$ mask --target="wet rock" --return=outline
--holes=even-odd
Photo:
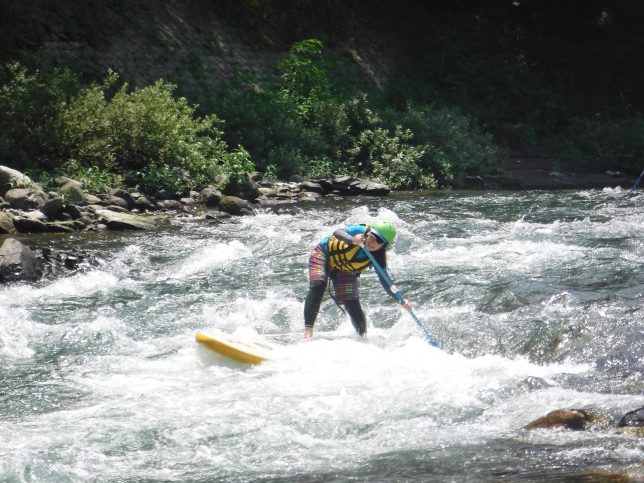
[[[324,194],[326,192],[325,191],[321,184],[316,182],[310,181],[304,181],[299,184],[300,189],[303,191],[307,192],[311,192],[320,194]]]
[[[69,182],[62,186],[59,191],[62,196],[71,203],[83,206],[86,205],[97,204],[101,202],[100,198],[84,192],[78,183],[74,182]]]
[[[21,172],[8,167],[0,165],[0,196],[4,196],[6,192],[14,188],[30,188],[33,184],[32,180]]]
[[[0,282],[25,281],[33,281],[38,279],[42,276],[43,270],[42,264],[37,258],[33,251],[19,241],[12,238],[7,238],[0,247]]]
[[[138,193],[137,192],[136,196],[133,195],[135,202],[135,208],[144,211],[155,211],[156,209],[153,203],[145,196]]]
[[[152,216],[145,216],[126,213],[122,213],[106,209],[96,209],[95,212],[99,219],[100,223],[104,224],[108,229],[117,231],[140,230],[147,230],[153,228],[156,222],[156,218]]]
[[[311,180],[311,182],[320,186],[324,194],[336,192],[341,195],[354,196],[358,195],[379,196],[386,196],[392,191],[385,185],[364,179],[346,175],[337,175],[330,178],[324,178]]]
[[[111,194],[112,199],[116,198],[121,200],[126,203],[123,205],[121,202],[113,203],[119,205],[117,206],[122,206],[130,210],[134,209],[136,207],[136,203],[134,197],[127,191],[121,188],[117,188],[110,191],[110,196]]]
[[[43,233],[66,232],[72,232],[76,231],[76,228],[72,222],[58,221],[50,221],[46,215],[40,211],[34,210],[13,218],[13,224],[18,233]]]
[[[24,188],[15,188],[5,192],[5,199],[14,209],[25,210],[41,209],[45,205],[46,199],[46,195],[42,191]]]
[[[81,218],[82,215],[83,217],[83,213],[80,207],[74,204],[69,204],[64,208],[63,212],[67,214],[73,219],[77,219]]]
[[[223,196],[223,195],[219,190],[209,187],[202,190],[199,195],[199,201],[209,208],[216,207],[219,203]]]
[[[583,430],[588,429],[593,426],[608,427],[608,420],[602,416],[587,411],[582,409],[561,409],[550,412],[546,415],[535,420],[527,424],[524,429],[554,428],[561,427],[573,430]]]
[[[233,196],[224,196],[221,200],[219,204],[219,210],[226,213],[237,216],[252,215],[256,212],[255,211],[251,203],[246,200]]]
[[[7,212],[0,211],[0,234],[8,234],[17,233],[17,229],[15,227],[13,222],[14,216]]]
[[[156,201],[155,207],[160,210],[169,210],[182,211],[184,207],[180,201],[172,199],[168,199],[164,200]]]
[[[644,407],[638,409],[625,414],[618,424],[618,427],[644,427]]]
[[[54,218],[58,216],[63,212],[64,206],[64,199],[58,195],[54,194],[49,196],[40,210],[49,218]]]
[[[223,194],[227,196],[231,196],[239,198],[246,200],[256,200],[260,195],[257,184],[249,178],[245,180],[231,183],[224,189]]]

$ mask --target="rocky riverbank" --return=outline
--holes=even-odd
[[[87,193],[80,182],[62,176],[55,180],[57,189],[47,192],[23,173],[6,166],[0,166],[0,240],[16,234],[65,233],[111,230],[115,231],[148,230],[178,214],[189,214],[220,222],[232,217],[252,215],[263,205],[312,201],[328,195],[347,196],[363,195],[372,196],[387,196],[391,191],[387,186],[367,180],[339,175],[327,178],[280,181],[264,180],[259,172],[223,191],[213,188],[208,188],[179,197],[162,192],[151,195],[132,189],[114,188],[105,193]],[[506,176],[496,178],[468,179],[470,188],[487,189],[549,189],[629,186],[632,180],[621,173],[568,175],[545,169],[544,161],[518,155],[513,157]],[[19,242],[8,244],[6,239],[0,246],[0,282],[20,280],[37,280],[46,274],[53,275],[61,270],[76,269],[86,257],[78,253],[33,253]]]
[[[74,269],[87,258],[80,254],[36,253],[10,236],[16,234],[61,233],[104,231],[148,230],[178,214],[192,214],[219,221],[235,216],[253,215],[260,206],[282,202],[313,201],[325,195],[351,196],[355,195],[386,196],[391,190],[385,185],[349,176],[335,176],[330,178],[306,180],[302,179],[289,182],[263,180],[260,174],[249,177],[246,181],[229,187],[223,192],[213,188],[206,188],[198,192],[191,192],[182,197],[174,197],[162,192],[149,195],[133,190],[115,188],[105,193],[93,194],[85,192],[80,182],[64,177],[56,178],[57,190],[47,192],[23,173],[5,166],[0,166],[0,239],[6,238],[0,246],[0,282],[24,280],[34,281],[46,274],[53,274],[61,269]]]

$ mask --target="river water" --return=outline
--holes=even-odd
[[[174,218],[153,232],[82,234],[27,240],[32,247],[83,248],[96,254],[102,263],[54,281],[0,286],[0,481],[441,481],[581,481],[585,472],[623,470],[644,460],[643,440],[615,433],[616,423],[624,413],[644,406],[644,195],[609,189],[551,192],[400,193],[386,198],[328,198],[280,212],[272,209],[225,224],[214,224],[201,216]],[[421,321],[442,344],[443,351],[429,346],[409,315],[384,293],[373,271],[362,276],[362,300],[370,323],[367,341],[357,339],[346,316],[325,296],[312,343],[300,343],[308,254],[317,241],[337,227],[354,222],[367,222],[378,217],[390,219],[398,228],[398,241],[388,254],[391,275]],[[215,330],[268,333],[281,347],[279,359],[250,367],[236,365],[196,345],[195,332]],[[559,408],[584,408],[608,417],[612,427],[594,431],[524,430],[526,423]]]

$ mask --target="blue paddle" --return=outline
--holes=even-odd
[[[634,193],[638,186],[642,177],[644,174],[644,170],[643,170],[638,178],[629,192]]]
[[[378,263],[373,256],[365,246],[364,244],[360,244],[362,249],[370,259],[374,267],[386,283],[401,305],[404,305],[405,301],[402,295],[387,274]],[[430,344],[435,347],[440,348],[440,342],[431,335],[426,327],[417,317],[414,313],[411,308],[407,308],[407,310],[417,325],[422,331]]]

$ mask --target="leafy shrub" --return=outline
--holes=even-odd
[[[432,177],[424,174],[417,163],[423,154],[423,149],[411,146],[408,142],[413,136],[411,131],[403,129],[397,125],[393,133],[383,128],[368,129],[361,132],[352,153],[354,157],[354,162],[363,173],[367,173],[395,189],[418,187],[431,188],[435,187],[435,183]]]
[[[205,186],[224,171],[224,159],[227,153],[219,126],[220,122],[214,115],[199,117],[195,115],[195,108],[190,106],[184,98],[175,99],[172,95],[175,87],[161,80],[149,86],[129,92],[126,84],[122,85],[109,100],[105,93],[114,87],[118,79],[115,74],[110,74],[104,83],[84,89],[70,104],[62,115],[67,156],[87,165],[94,165],[123,172],[128,171],[139,171],[143,187],[149,190],[164,189],[179,193],[191,188]]]
[[[224,154],[223,163],[230,183],[237,183],[246,179],[247,174],[255,170],[255,166],[251,160],[248,152],[242,146],[238,146],[238,150]]]
[[[107,192],[111,188],[121,186],[123,181],[122,176],[104,167],[94,165],[90,166],[84,165],[73,159],[70,159],[61,165],[55,172],[56,175],[64,175],[82,183],[83,189],[88,192],[95,193]]]
[[[494,143],[491,135],[482,131],[471,118],[454,108],[437,108],[427,105],[418,106],[408,105],[403,113],[389,113],[395,120],[414,133],[414,142],[425,147],[423,155],[419,161],[422,170],[433,174],[441,186],[459,185],[466,175],[493,174],[501,172],[505,159],[505,152]]]
[[[568,169],[622,169],[631,170],[635,172],[641,169],[644,156],[644,118],[638,114],[628,118],[616,119],[606,119],[600,116],[591,118],[578,116],[571,119],[568,127],[554,143],[555,150],[560,153]]]
[[[281,73],[281,93],[286,100],[293,105],[302,118],[307,119],[317,103],[330,96],[330,88],[326,70],[321,66],[324,47],[322,41],[315,39],[308,39],[293,43],[287,57],[279,66]]]
[[[3,83],[0,89],[0,158],[6,160],[19,169],[54,169],[58,164],[60,151],[62,151],[60,115],[66,103],[78,90],[77,78],[68,70],[55,69],[46,73],[37,71],[30,73],[20,63],[12,63],[6,66]]]

